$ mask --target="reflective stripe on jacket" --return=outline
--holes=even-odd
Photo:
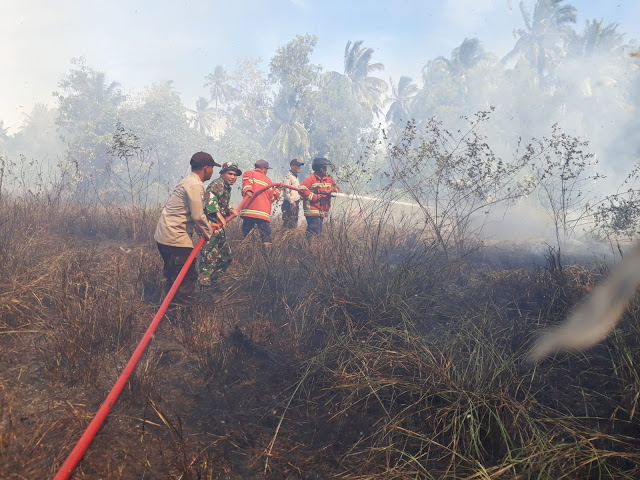
[[[246,208],[243,208],[240,212],[240,217],[250,217],[264,219],[270,221],[271,213],[271,206],[274,201],[278,199],[280,195],[280,191],[278,187],[272,187],[257,195]],[[249,192],[253,192],[270,185],[274,183],[261,171],[256,169],[252,171],[245,171],[243,175],[242,194],[245,195]]]
[[[328,217],[331,205],[331,198],[329,194],[333,191],[339,191],[333,178],[329,175],[322,177],[314,173],[305,179],[299,188],[299,192],[303,200],[304,216],[313,216]]]

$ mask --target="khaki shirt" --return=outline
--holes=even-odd
[[[204,186],[197,174],[193,172],[181,180],[175,188],[165,206],[156,227],[154,238],[157,242],[165,245],[192,248],[193,244],[191,237],[195,228],[208,240],[212,234],[212,229],[203,210],[204,204]]]
[[[296,202],[300,200],[300,196],[297,190],[293,190],[286,188],[282,188],[282,198],[287,202]],[[298,188],[300,184],[298,177],[290,171],[289,171],[284,178],[282,184]]]

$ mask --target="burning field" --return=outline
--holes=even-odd
[[[285,233],[276,222],[273,248],[265,253],[255,238],[242,242],[237,223],[228,226],[236,257],[218,292],[190,312],[176,311],[165,318],[117,403],[73,475],[79,479],[246,479],[589,478],[638,478],[640,474],[640,425],[638,420],[640,304],[634,299],[615,333],[594,348],[579,354],[559,354],[534,366],[525,360],[540,330],[557,325],[607,271],[600,265],[556,265],[550,257],[532,255],[522,247],[507,246],[498,254],[478,250],[453,262],[429,239],[369,217],[356,222],[336,216],[323,236],[308,242],[301,230]],[[0,255],[0,477],[11,479],[51,478],[71,451],[123,368],[154,315],[161,298],[161,260],[151,236],[157,212],[139,217],[140,234],[136,243],[123,243],[128,234],[114,211],[4,201],[1,212]]]
[[[408,2],[195,2],[51,2],[13,2],[2,11],[5,52],[0,115],[0,480],[66,479],[65,463],[99,411],[111,410],[71,474],[77,480],[179,479],[184,480],[443,480],[640,479],[640,244],[630,251],[640,232],[640,55],[637,45],[640,2],[581,2],[580,11],[567,0]],[[229,249],[222,236],[208,245],[212,284],[192,308],[172,307],[163,318],[163,275],[180,263],[191,245],[184,228],[195,221],[209,237],[209,224],[235,217],[232,206],[262,229],[263,237],[243,237],[238,219],[224,227],[234,256],[228,271]],[[318,236],[306,237],[304,219],[296,229],[286,229],[281,214],[294,223],[299,206]],[[162,260],[153,233],[166,202],[160,232]],[[276,195],[283,183],[301,196]],[[143,354],[130,377],[131,359]],[[273,218],[273,244],[265,222]]]

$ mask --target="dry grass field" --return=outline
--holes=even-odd
[[[539,330],[557,324],[605,272],[596,266],[569,265],[560,270],[540,258],[527,264],[525,251],[505,250],[498,256],[478,251],[463,260],[445,262],[436,247],[405,229],[365,218],[355,224],[335,218],[321,237],[307,242],[302,230],[285,234],[276,222],[273,249],[264,253],[256,239],[240,240],[239,221],[228,226],[236,257],[216,296],[205,298],[190,312],[176,312],[164,319],[136,371],[75,472],[75,479],[540,479],[634,479],[640,477],[640,425],[638,409],[640,386],[640,303],[634,300],[616,333],[587,353],[558,355],[533,367],[524,360]],[[74,446],[116,380],[155,313],[161,298],[161,260],[151,236],[158,213],[150,210],[136,220],[140,232],[135,243],[117,210],[5,198],[0,206],[0,479],[51,478]]]

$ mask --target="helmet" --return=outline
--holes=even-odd
[[[314,158],[312,162],[312,169],[315,171],[319,170],[321,167],[325,167],[332,166],[333,168],[333,165],[328,159],[324,158]]]

